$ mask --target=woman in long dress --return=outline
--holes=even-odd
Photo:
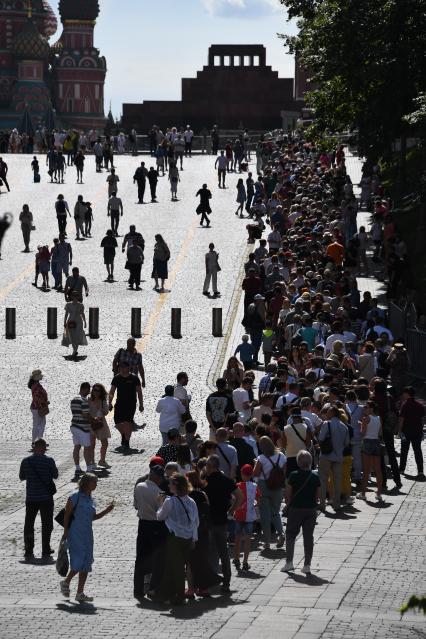
[[[62,345],[67,347],[72,346],[73,350],[72,357],[76,358],[78,354],[78,346],[87,346],[87,341],[84,329],[87,325],[84,310],[84,305],[79,300],[79,293],[75,291],[71,294],[72,301],[67,303],[65,307],[64,328],[64,333],[62,341]]]
[[[71,581],[78,573],[78,585],[75,599],[79,602],[92,602],[93,598],[86,595],[84,589],[88,574],[92,569],[94,544],[92,524],[94,520],[99,520],[114,509],[114,501],[102,511],[97,514],[95,502],[92,497],[92,493],[97,487],[97,476],[91,473],[85,473],[79,481],[79,491],[70,496],[66,505],[64,521],[64,533],[63,538],[67,540],[70,557],[70,570],[66,578],[60,582],[60,588],[63,595],[69,598]]]
[[[155,235],[156,242],[154,246],[153,265],[152,277],[155,281],[155,291],[159,288],[158,280],[161,279],[161,286],[160,291],[164,292],[164,283],[168,276],[168,261],[170,258],[170,251],[166,243],[161,235],[159,234]]]

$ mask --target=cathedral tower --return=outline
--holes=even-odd
[[[99,5],[98,0],[60,0],[59,10],[63,27],[63,31],[59,41],[53,47],[54,57],[52,61],[54,96],[54,102],[58,115],[64,124],[83,129],[92,128],[103,128],[105,124],[104,107],[104,87],[106,71],[106,62],[104,57],[100,56],[99,50],[94,47],[94,30],[99,11]]]

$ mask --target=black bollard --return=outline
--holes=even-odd
[[[131,336],[134,338],[142,338],[141,327],[141,308],[131,308]]]
[[[223,336],[222,329],[222,308],[213,308],[212,311],[212,335],[215,337],[221,337]]]
[[[176,339],[180,339],[182,337],[181,332],[181,308],[171,308],[171,336]]]
[[[16,339],[16,308],[6,308],[6,333],[5,335],[6,339]]]
[[[58,337],[57,330],[57,308],[53,307],[49,307],[47,310],[47,335],[48,339],[55,339]]]
[[[89,337],[92,339],[99,339],[99,308],[91,307],[89,309]]]

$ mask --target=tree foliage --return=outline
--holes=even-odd
[[[357,131],[359,151],[372,160],[390,156],[395,140],[409,135],[411,122],[406,116],[414,112],[417,98],[426,90],[426,0],[280,0],[287,8],[289,18],[298,18],[298,36],[280,36],[291,53],[297,53],[301,63],[309,72],[315,88],[307,94],[307,103],[314,109],[318,130],[338,132],[348,129]]]

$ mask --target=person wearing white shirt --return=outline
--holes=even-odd
[[[193,131],[190,127],[188,124],[184,133],[185,149],[185,154],[186,158],[187,156],[191,157],[192,155],[192,141],[194,136],[194,132]]]
[[[251,388],[251,384],[252,382],[250,378],[244,378],[240,387],[234,390],[232,394],[232,397],[235,409],[239,414],[239,418],[241,422],[246,422],[250,419],[251,415],[251,404],[248,390]]]
[[[181,417],[187,411],[179,398],[174,397],[174,387],[168,384],[165,388],[165,395],[157,402],[156,412],[160,414],[159,427],[162,437],[163,445],[168,444],[168,433],[170,429],[175,428],[179,430],[181,423]]]
[[[164,480],[164,470],[162,466],[156,465],[151,468],[147,479],[137,483],[134,489],[134,506],[137,511],[139,521],[138,525],[137,546],[134,574],[134,598],[143,599],[145,592],[145,588],[156,591],[159,587],[163,570],[163,564],[162,557],[166,535],[165,524],[157,519],[157,514],[161,485]],[[149,585],[145,584],[149,579]]]
[[[165,498],[157,513],[157,520],[164,521],[168,531],[166,542],[164,560],[165,570],[159,591],[155,594],[163,601],[169,601],[173,604],[183,604],[185,600],[185,588],[186,566],[193,543],[198,540],[198,530],[199,522],[198,509],[194,500],[188,496],[189,488],[188,480],[184,475],[176,474],[170,479],[169,484],[172,495]]]
[[[177,376],[177,383],[174,388],[174,397],[179,399],[185,408],[185,412],[182,416],[182,428],[184,422],[191,418],[190,413],[189,407],[191,399],[191,395],[186,388],[188,381],[188,376],[186,372],[179,372]]]

